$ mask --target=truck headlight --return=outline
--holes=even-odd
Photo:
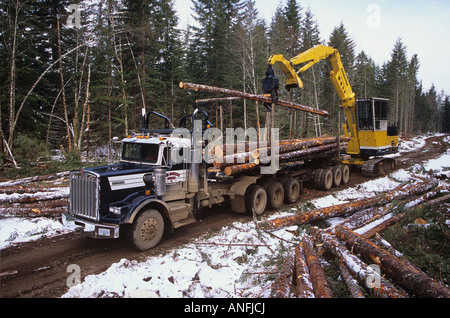
[[[113,214],[120,215],[121,215],[121,209],[120,207],[110,206],[109,208],[109,212]]]

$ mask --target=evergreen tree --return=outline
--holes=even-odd
[[[333,29],[329,40],[328,45],[337,49],[341,56],[342,63],[349,78],[350,82],[352,82],[354,70],[355,52],[355,47],[356,45],[353,40],[348,33],[342,21],[341,24]]]
[[[321,108],[320,97],[322,95],[321,74],[322,67],[319,65],[315,65],[301,75],[305,88],[301,93],[300,102],[307,105],[310,105],[317,108]],[[311,11],[309,7],[304,14],[301,26],[301,41],[300,50],[297,54],[305,51],[320,44],[320,34],[318,24],[313,13]],[[304,131],[301,135],[308,136],[315,136],[321,133],[320,120],[319,116],[314,116],[314,127],[311,123],[311,120],[307,120],[308,116],[304,116],[305,120],[304,125]],[[324,80],[328,80],[328,76],[326,76]]]
[[[374,61],[363,51],[356,57],[355,63],[355,67],[354,80],[352,88],[357,98],[366,98],[378,96],[376,89],[376,66]]]
[[[266,27],[264,21],[258,17],[258,11],[255,7],[255,2],[252,0],[246,0],[243,4],[233,29],[232,38],[232,55],[236,57],[233,61],[236,69],[236,75],[234,81],[243,83],[239,89],[246,92],[259,93],[261,80],[265,73],[268,55],[267,50]],[[241,117],[238,109],[237,122],[245,129],[248,127],[256,127],[259,123],[259,109],[260,103],[255,102],[256,111],[247,113],[248,104],[253,104],[245,100],[243,103],[243,113]],[[240,119],[244,119],[242,123]]]
[[[230,81],[230,70],[225,61],[229,61],[232,57],[230,53],[231,37],[231,30],[240,4],[240,0],[193,0],[195,16],[194,17],[199,26],[192,26],[193,33],[193,42],[199,45],[195,48],[190,46],[191,49],[195,49],[195,53],[191,52],[191,56],[198,52],[199,56],[198,64],[204,70],[202,78],[198,78],[196,82],[205,83],[215,86],[226,86]]]
[[[415,118],[414,127],[416,132],[420,134],[425,133],[431,130],[433,125],[432,120],[433,115],[430,106],[429,102],[423,88],[422,83],[420,83],[416,92],[416,97]]]
[[[442,123],[442,132],[445,133],[450,133],[450,96],[447,95],[445,99],[444,105],[442,113],[443,113],[442,118],[443,118]]]
[[[355,44],[353,40],[348,33],[342,21],[341,24],[333,29],[328,42],[328,46],[336,48],[340,52],[342,63],[351,85],[353,85],[354,81]],[[339,116],[338,116],[340,101],[335,89],[328,77],[331,69],[329,65],[323,64],[322,72],[326,78],[323,84],[323,98],[322,105],[327,106],[323,108],[329,111],[330,115],[325,121],[325,131],[335,135],[340,124],[338,121]]]
[[[392,111],[390,113],[389,119],[394,122],[403,125],[400,121],[401,110],[405,100],[405,88],[404,84],[407,78],[407,72],[408,62],[406,54],[406,48],[400,38],[396,42],[392,51],[390,60],[386,65],[385,69],[386,95],[390,98]],[[400,130],[402,131],[402,126],[400,126]]]
[[[173,7],[173,0],[159,0],[154,8],[154,14],[152,19],[155,25],[155,32],[157,39],[159,51],[154,53],[153,62],[153,67],[160,81],[152,88],[151,93],[152,99],[159,110],[168,115],[173,121],[177,114],[177,110],[175,104],[179,98],[175,88],[182,78],[182,55],[181,32],[177,29],[178,21],[176,13]]]
[[[284,9],[284,14],[286,25],[286,33],[287,47],[286,51],[288,58],[292,58],[300,53],[300,51],[302,40],[301,34],[302,16],[301,12],[302,8],[298,3],[297,0],[288,0]]]
[[[280,3],[277,7],[271,22],[270,29],[268,33],[269,37],[269,52],[271,55],[276,54],[282,54],[287,56],[288,45],[287,36],[288,30],[287,21],[284,15],[282,4]]]

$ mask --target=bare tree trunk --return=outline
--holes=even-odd
[[[14,137],[14,130],[15,124],[14,126],[15,112],[15,92],[16,70],[16,51],[17,39],[18,19],[19,9],[20,11],[19,4],[19,0],[16,0],[15,10],[14,21],[12,26],[9,27],[13,29],[13,34],[11,51],[10,56],[10,70],[9,103],[9,139],[8,141],[11,146]]]
[[[83,107],[83,112],[81,121],[80,125],[80,129],[77,144],[77,149],[81,150],[81,146],[84,130],[86,123],[86,114],[89,117],[88,107],[89,103],[90,89],[91,66],[89,63],[88,70],[87,81],[86,86],[85,99]],[[75,122],[74,125],[75,127]]]
[[[48,72],[57,64],[64,58],[68,55],[72,53],[79,48],[86,45],[90,44],[90,42],[85,43],[81,44],[80,45],[69,51],[63,55],[50,65],[38,78],[27,93],[17,111],[14,118],[13,131],[14,131],[18,121],[20,113],[24,106],[28,98],[36,87],[37,85]],[[69,125],[68,126],[67,121],[65,121],[66,125],[71,129]],[[10,136],[10,138],[12,142],[12,136]],[[73,133],[72,129],[71,132]]]
[[[57,22],[57,26],[58,46],[59,68],[62,93],[62,100],[64,112],[67,134],[68,142],[68,146],[69,150],[72,150],[73,146],[72,142],[72,138],[69,124],[68,113],[66,101],[65,90],[64,79],[62,63],[61,44],[60,27],[60,23],[58,18]]]

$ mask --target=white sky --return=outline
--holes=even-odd
[[[407,49],[408,60],[414,53],[418,55],[420,63],[419,78],[423,81],[424,89],[429,89],[434,82],[437,92],[444,90],[446,94],[450,94],[450,63],[447,58],[450,53],[450,0],[436,0],[432,1],[420,0],[323,0],[298,0],[299,4],[306,10],[309,6],[317,19],[322,39],[328,40],[333,28],[343,22],[357,46],[355,51],[358,53],[363,50],[374,59],[377,64],[381,65],[390,59],[390,55],[397,39],[401,37]],[[276,8],[281,3],[285,4],[287,0],[255,0],[261,18],[265,19],[269,25]],[[194,19],[190,17],[192,4],[190,0],[175,0],[175,7],[180,18],[181,26],[194,23]]]

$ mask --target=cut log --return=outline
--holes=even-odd
[[[315,298],[314,294],[313,287],[310,276],[304,253],[302,246],[298,246],[295,250],[295,271],[296,293],[298,298]]]
[[[291,293],[291,289],[293,277],[294,269],[294,255],[289,255],[286,259],[284,264],[277,279],[273,282],[272,287],[271,294],[271,298],[289,298]]]
[[[382,248],[392,255],[393,255],[401,260],[405,263],[411,266],[414,266],[401,252],[397,250],[388,242],[377,233],[374,238],[371,239],[374,243]]]
[[[315,227],[312,227],[312,234],[314,238],[323,242],[325,246],[337,259],[345,264],[353,276],[355,276],[361,286],[365,288],[369,293],[378,298],[407,298],[408,296],[405,292],[397,289],[392,284],[382,277],[355,255],[350,252],[343,244],[339,242],[335,236],[327,233]],[[369,287],[367,286],[367,282],[372,281],[375,276],[379,283]]]
[[[231,155],[225,156],[219,159],[220,158],[218,158],[213,161],[213,167],[218,168],[222,169],[226,167],[236,165],[250,163],[259,163],[259,159],[253,159],[251,155],[252,154],[248,152],[246,153],[238,153]]]
[[[279,158],[280,162],[283,162],[297,160],[301,160],[308,156],[320,153],[322,153],[335,149],[337,149],[338,145],[339,144],[335,143],[333,144],[329,144],[327,145],[314,147],[281,154],[280,153]]]
[[[246,164],[237,165],[226,167],[224,170],[225,175],[229,176],[233,176],[244,172],[249,172],[255,169],[259,166],[259,164],[253,163],[248,163]]]
[[[24,194],[18,197],[14,195],[8,195],[3,198],[0,199],[0,203],[6,203],[10,204],[15,203],[34,203],[44,201],[59,200],[64,199],[69,197],[68,193],[58,192],[51,192],[47,193],[43,192],[42,194]]]
[[[299,150],[306,149],[323,146],[331,144],[336,144],[334,148],[338,147],[337,146],[337,141],[338,141],[337,137],[317,137],[319,138],[300,139],[281,143],[275,147],[279,148],[278,149],[278,153],[281,154],[293,152]],[[261,156],[266,156],[270,155],[271,149],[273,147],[263,148],[257,149],[252,152],[254,158],[258,158]],[[340,137],[341,142],[346,142],[350,141],[350,137]]]
[[[251,152],[260,148],[265,148],[270,147],[270,141],[266,142],[250,142],[246,141],[244,142],[239,142],[235,144],[231,144],[217,145],[214,148],[214,155],[220,158],[225,156],[243,152]],[[294,139],[290,140],[282,140],[277,144],[279,145],[296,141],[298,139]]]
[[[339,261],[339,267],[342,279],[343,279],[352,298],[366,298],[363,293],[359,286],[358,282],[351,273],[343,261]]]
[[[392,215],[384,220],[380,223],[372,227],[370,224],[366,227],[370,228],[366,231],[365,230],[361,231],[357,230],[356,233],[360,234],[363,238],[369,239],[375,235],[375,234],[383,232],[386,228],[397,223],[407,215],[404,213],[398,213],[400,214]]]
[[[413,267],[405,263],[396,257],[390,254],[373,243],[347,228],[339,226],[336,229],[336,234],[340,239],[344,240],[351,249],[360,254],[368,261],[373,263],[379,265],[383,272],[385,273],[401,287],[411,292],[419,297],[430,298],[450,298],[450,289]]]
[[[376,220],[375,216],[371,221],[373,222],[364,225],[356,230],[354,231],[357,233],[368,239],[374,236],[375,234],[383,232],[386,228],[393,225],[397,223],[406,216],[406,213],[400,213],[393,215],[388,216],[388,212],[394,212],[398,209],[398,205],[388,205],[388,207],[384,209],[384,213],[380,214],[379,217],[385,216],[383,220]],[[417,198],[414,198],[406,201],[404,205],[404,210],[408,210],[422,205],[433,204],[434,200],[426,201],[437,196],[441,192],[437,190],[435,191],[431,191]],[[347,227],[353,230],[356,228]]]
[[[60,217],[65,211],[67,213],[68,207],[43,208],[29,208],[13,207],[8,208],[0,208],[0,215],[4,216],[25,217],[29,218],[44,217]]]
[[[38,176],[26,178],[14,180],[9,181],[0,183],[0,188],[5,187],[9,187],[15,185],[24,184],[28,184],[32,182],[39,182],[53,180],[68,177],[70,174],[70,172],[60,172],[62,173],[58,173],[41,176]]]
[[[324,220],[329,218],[348,214],[352,214],[358,211],[385,204],[392,202],[392,201],[406,198],[412,195],[417,195],[428,191],[438,185],[438,181],[435,179],[430,179],[410,185],[403,185],[391,191],[373,197],[339,205],[318,209],[277,218],[260,223],[260,225],[263,229],[270,230],[277,229],[294,225],[299,225]]]
[[[390,203],[384,207],[374,207],[355,212],[354,214],[348,217],[339,224],[349,228],[354,229],[362,227],[364,224],[369,223],[388,213],[390,207]],[[338,224],[336,224],[326,229],[327,232],[333,234],[335,229]]]
[[[233,90],[203,85],[190,83],[180,82],[179,87],[183,89],[189,89],[193,90],[213,93],[217,93],[229,96],[235,97],[239,97],[243,99],[254,100],[259,101],[265,103],[272,103],[272,99],[268,96],[252,94]],[[291,102],[287,101],[279,100],[278,105],[294,109],[299,110],[318,115],[324,116],[328,116],[329,114],[327,111],[319,110],[312,107],[306,106]]]
[[[333,298],[333,294],[326,275],[321,265],[318,257],[313,243],[309,235],[304,235],[302,239],[302,245],[305,255],[305,257],[312,283],[315,297],[318,298]]]

